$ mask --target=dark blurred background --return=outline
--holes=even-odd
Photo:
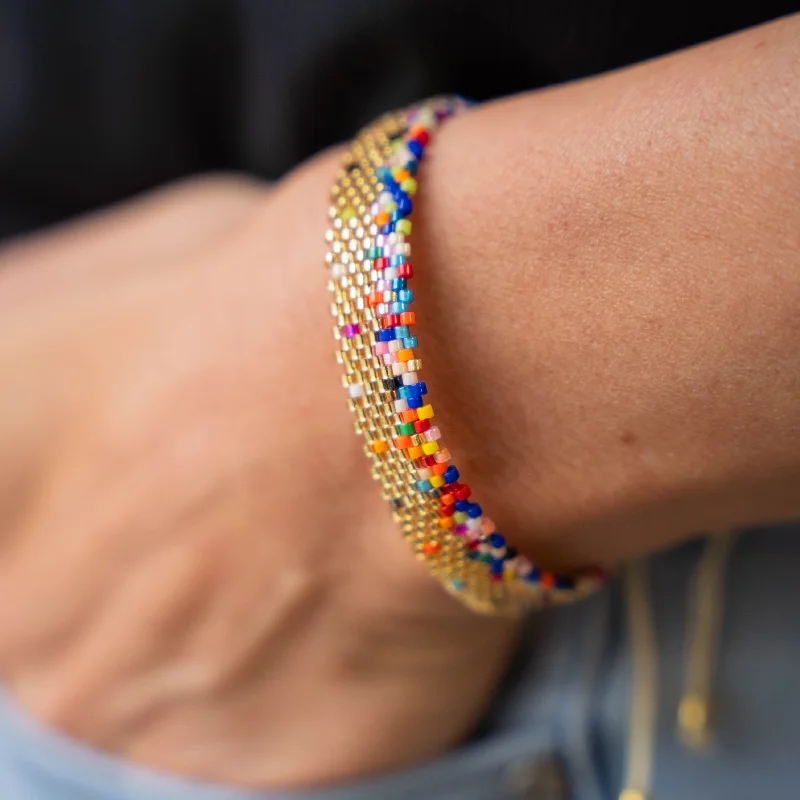
[[[595,74],[693,44],[798,10],[800,3],[781,0],[666,2],[643,3],[630,0],[217,0],[0,0],[0,237],[59,220],[190,173],[224,169],[242,170],[273,180],[319,149],[350,136],[361,124],[384,110],[437,92],[457,92],[479,100]]]

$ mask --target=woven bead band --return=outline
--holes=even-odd
[[[333,190],[326,263],[329,268],[338,362],[344,367],[343,383],[356,419],[356,431],[366,438],[365,450],[394,516],[417,553],[444,585],[477,612],[515,615],[550,602],[564,602],[586,593],[601,581],[597,570],[566,577],[542,571],[512,548],[472,497],[442,440],[425,383],[420,376],[422,362],[416,353],[414,293],[407,285],[413,276],[409,238],[417,171],[431,133],[444,120],[468,106],[459,98],[444,96],[382,118],[361,132],[351,147]]]

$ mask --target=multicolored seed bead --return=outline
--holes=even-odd
[[[366,451],[373,462],[373,471],[406,535],[414,539],[419,557],[426,559],[445,586],[476,611],[514,615],[545,602],[569,600],[598,585],[602,575],[594,570],[574,576],[559,576],[544,572],[514,550],[472,497],[442,440],[426,382],[419,377],[423,362],[417,356],[416,314],[411,307],[417,297],[408,282],[414,277],[409,240],[419,169],[433,132],[441,122],[468,107],[459,97],[438,98],[378,120],[355,140],[334,190],[326,263],[330,269],[340,362],[345,366],[344,382],[357,419],[356,428],[368,437]]]

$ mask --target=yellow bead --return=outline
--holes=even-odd
[[[434,475],[429,478],[431,484],[435,489],[440,487],[445,484],[444,478],[440,475]]]
[[[342,211],[341,216],[344,221],[348,221],[356,216],[356,211],[352,206],[348,206]]]
[[[410,177],[400,182],[400,189],[410,195],[414,195],[417,190],[417,183],[415,179]]]
[[[410,235],[412,227],[411,221],[407,219],[399,219],[395,224],[395,229],[397,233],[405,235]]]
[[[453,517],[457,523],[462,523],[467,521],[469,517],[466,512],[454,512]]]
[[[432,441],[430,442],[425,442],[422,446],[423,453],[427,456],[432,455],[439,450],[439,446],[437,441]]]
[[[431,404],[427,404],[417,409],[417,413],[418,419],[422,420],[427,419],[433,418],[434,412]]]

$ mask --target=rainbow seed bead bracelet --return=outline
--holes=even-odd
[[[573,600],[599,585],[603,576],[594,569],[569,577],[545,572],[514,550],[472,497],[443,442],[421,373],[422,363],[416,352],[414,293],[408,284],[413,275],[409,237],[418,170],[432,131],[443,121],[465,109],[468,104],[458,97],[442,97],[387,115],[362,131],[352,144],[332,192],[326,264],[330,272],[329,288],[333,295],[334,336],[338,345],[337,360],[344,368],[343,381],[356,422],[356,431],[366,438],[365,449],[392,513],[416,551],[446,588],[477,612],[512,615],[549,603]]]

